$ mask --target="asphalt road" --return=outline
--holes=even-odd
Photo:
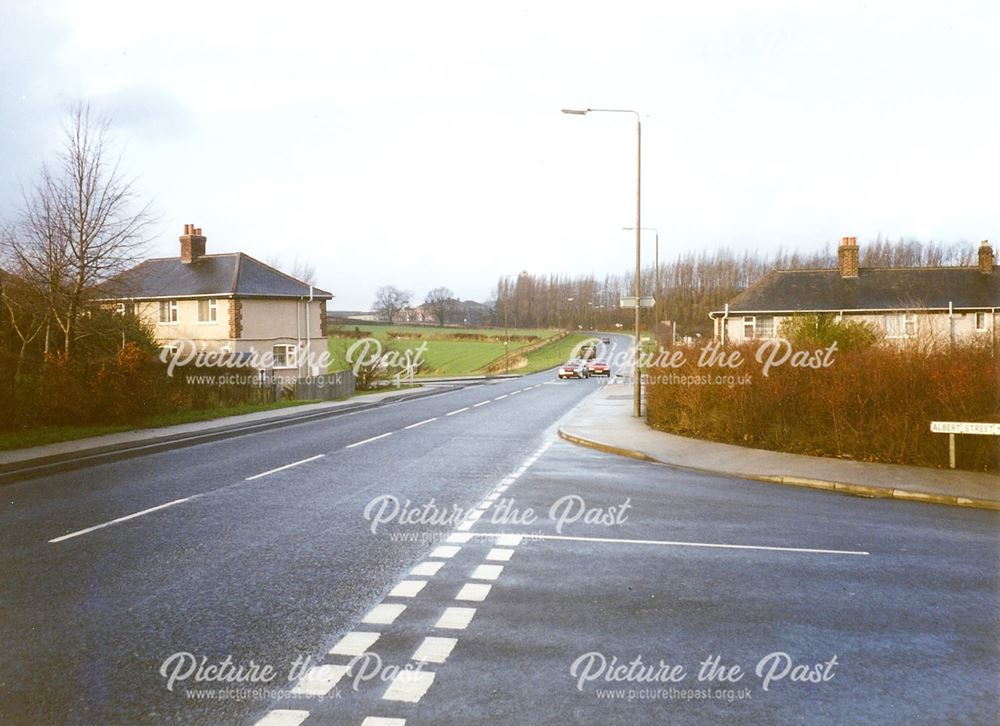
[[[548,373],[445,393],[344,416],[81,469],[0,487],[0,721],[7,723],[253,723],[360,724],[367,718],[405,719],[405,723],[994,723],[998,704],[998,524],[996,513],[834,495],[703,475],[604,455],[556,440],[553,426],[598,383],[557,380]],[[698,681],[699,665],[711,656],[746,673],[734,683]],[[199,682],[185,653],[207,667],[230,659],[245,670],[229,683],[203,666]],[[767,690],[753,668],[771,653],[786,653],[799,668],[777,677],[787,663],[776,654],[762,668],[775,668]],[[665,683],[661,663],[684,668],[685,678]],[[792,682],[793,674],[823,678],[820,683]]]

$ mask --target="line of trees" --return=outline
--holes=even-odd
[[[653,320],[672,320],[683,334],[710,334],[711,328],[708,313],[723,306],[727,301],[775,269],[828,269],[837,267],[837,252],[830,250],[808,253],[780,250],[772,254],[757,252],[736,253],[723,249],[716,251],[689,252],[660,264],[658,284],[653,266],[643,268],[640,282],[643,293],[658,298],[655,313],[643,311],[644,324],[652,325]],[[501,277],[486,304],[492,309],[494,324],[520,327],[609,328],[618,324],[630,326],[630,311],[619,308],[619,299],[634,294],[634,274],[595,276],[538,275],[524,272],[517,275]],[[878,238],[861,247],[861,265],[867,267],[909,267],[975,264],[975,247],[959,244],[948,245],[907,240],[890,241]]]

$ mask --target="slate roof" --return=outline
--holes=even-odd
[[[196,296],[274,297],[297,298],[309,296],[309,285],[267,265],[243,253],[205,255],[188,264],[182,263],[179,257],[148,259],[101,285],[104,299],[135,298],[180,298]],[[314,299],[333,299],[332,293],[313,287]]]
[[[979,309],[1000,307],[1000,267],[994,267],[994,274],[983,274],[978,267],[930,267],[926,268],[861,268],[857,278],[842,278],[838,270],[776,270],[732,299],[729,304],[729,313],[754,312],[810,312],[847,310],[948,309],[949,302],[958,309]]]

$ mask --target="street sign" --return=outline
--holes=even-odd
[[[932,421],[930,425],[931,432],[937,433],[960,434],[970,434],[1000,436],[1000,423],[964,422]]]
[[[639,308],[653,308],[655,304],[655,299],[650,296],[644,296],[639,298]],[[632,297],[624,297],[620,298],[620,308],[636,308],[636,299],[633,295]]]

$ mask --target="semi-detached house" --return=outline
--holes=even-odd
[[[306,353],[310,351],[315,361],[326,348],[326,303],[333,295],[286,274],[244,253],[206,254],[206,240],[201,230],[188,223],[181,238],[179,257],[148,259],[104,284],[101,303],[114,306],[122,313],[133,313],[151,325],[158,342],[165,347],[180,348],[192,345],[195,349],[237,354],[242,359],[254,354],[263,360],[265,351],[273,356],[272,373],[284,375],[307,375],[326,371],[306,371]]]

